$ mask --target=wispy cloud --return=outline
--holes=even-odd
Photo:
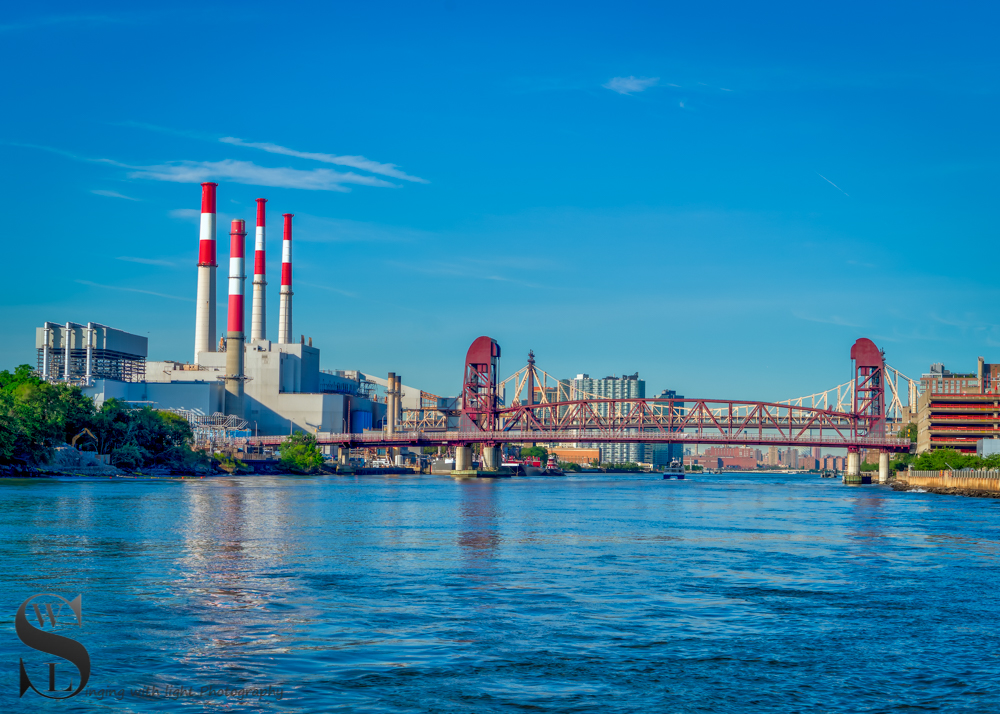
[[[151,259],[138,257],[120,256],[115,259],[122,261],[150,265],[172,267],[176,264],[169,261],[158,259]]]
[[[128,176],[134,178],[185,183],[198,183],[213,179],[227,180],[242,184],[297,189],[347,192],[351,190],[344,184],[352,184],[376,187],[396,187],[391,183],[374,177],[323,169],[302,170],[285,167],[281,168],[264,167],[250,162],[227,159],[213,162],[203,161],[183,161],[152,166],[134,167]]]
[[[194,302],[193,298],[184,297],[172,295],[146,290],[119,286],[102,284],[90,281],[78,279],[74,281],[79,284],[91,287],[144,294],[181,301]]]
[[[324,168],[303,170],[286,167],[275,168],[260,166],[252,162],[234,160],[208,161],[180,161],[148,166],[126,164],[109,158],[90,158],[52,147],[14,142],[5,142],[9,145],[35,149],[53,153],[79,161],[91,163],[101,163],[129,170],[128,177],[143,179],[187,183],[199,183],[210,179],[227,180],[241,184],[310,190],[350,192],[348,185],[397,188],[397,185],[376,177],[349,172],[340,172]]]
[[[827,178],[818,172],[816,174],[846,196],[849,197],[849,195],[838,186]]]
[[[617,93],[627,95],[641,92],[657,84],[660,77],[651,77],[653,78],[629,76],[630,77],[617,77],[613,78],[601,86]]]
[[[124,168],[132,168],[127,165],[107,158],[94,158],[82,156],[68,151],[52,147],[27,143],[17,142],[2,142],[8,145],[17,147],[34,149],[56,154],[64,157],[83,162],[92,163],[101,163]]]
[[[108,190],[95,189],[90,191],[92,193],[101,196],[124,199],[132,201],[139,201],[140,199],[135,198],[127,196],[117,192]]]
[[[423,264],[403,263],[396,261],[387,261],[386,265],[406,271],[438,276],[453,276],[470,280],[481,279],[539,289],[550,289],[555,287],[551,284],[541,284],[496,274],[476,277],[480,274],[476,267],[481,265],[481,261],[471,260],[463,260],[453,263],[436,261]]]
[[[838,316],[834,315],[827,317],[810,316],[800,312],[792,312],[795,318],[807,321],[846,327],[859,328],[864,326],[853,322],[852,322]]]
[[[306,152],[296,150],[271,143],[263,142],[248,142],[235,137],[224,137],[218,140],[231,145],[261,150],[270,153],[295,157],[326,163],[350,167],[402,180],[423,183],[429,183],[424,179],[408,175],[402,171],[394,164],[382,163],[370,160],[362,156],[340,156],[326,153]]]
[[[183,221],[196,223],[200,222],[200,210],[188,208],[181,208],[177,209],[173,209],[168,212],[168,215],[172,218]]]

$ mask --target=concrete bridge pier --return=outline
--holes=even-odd
[[[878,473],[879,483],[885,483],[888,481],[889,469],[889,453],[884,451],[879,453],[879,469]]]
[[[338,448],[338,464],[346,466],[348,463],[348,449],[342,446]]]
[[[472,450],[470,446],[466,445],[457,446],[455,450],[455,471],[468,471],[472,469]]]
[[[482,468],[486,470],[495,470],[499,468],[501,464],[500,449],[498,446],[492,445],[484,445],[482,453],[483,461]]]
[[[855,449],[849,449],[847,456],[847,463],[845,475],[845,481],[856,483],[860,483],[860,453]]]

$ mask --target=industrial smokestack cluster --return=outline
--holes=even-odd
[[[216,237],[216,183],[208,182],[202,184],[202,210],[201,214],[195,337],[195,363],[199,353],[216,351],[217,328],[216,324],[217,268]],[[266,248],[265,241],[266,223],[265,198],[257,198],[253,288],[250,339],[266,339]],[[292,213],[283,214],[284,224],[281,276],[281,296],[279,318],[279,343],[288,344],[292,343],[291,272]],[[234,296],[238,295],[241,312],[243,303],[243,284],[245,267],[234,273],[237,253],[231,251],[230,270],[230,323],[233,323]],[[245,265],[245,244],[240,240],[239,266]],[[241,288],[234,294],[234,279],[238,274]],[[232,251],[236,251],[236,233],[231,233]],[[238,321],[243,325],[243,312]],[[244,227],[240,235],[247,235]],[[237,228],[234,219],[233,232]]]
[[[226,412],[232,414],[242,414],[245,351],[245,306],[244,302],[246,233],[244,220],[232,220],[228,285],[228,315],[226,336]],[[195,340],[195,363],[199,362],[199,353],[216,351],[217,258],[216,247],[216,183],[202,183],[202,206],[200,227]],[[265,206],[267,199],[257,198],[252,310],[250,339],[266,339],[266,248],[265,243],[266,219]],[[292,343],[291,264],[292,213],[285,213],[284,219],[279,316],[279,344]]]

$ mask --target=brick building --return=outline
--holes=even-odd
[[[980,356],[976,373],[952,373],[941,363],[932,364],[929,373],[922,375],[920,382],[920,395],[917,406],[917,453],[939,448],[948,448],[971,454],[976,453],[977,440],[1000,438],[1000,364],[987,364]]]

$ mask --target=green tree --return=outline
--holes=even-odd
[[[521,458],[526,458],[537,459],[543,463],[544,463],[548,457],[548,451],[546,447],[536,446],[531,447],[522,447],[520,450],[520,454]]]
[[[918,470],[929,470],[936,471],[953,469],[958,470],[964,468],[979,468],[982,460],[977,456],[964,454],[952,449],[941,449],[926,452],[916,457],[913,462],[913,469]]]
[[[38,464],[50,460],[53,446],[68,441],[89,423],[94,413],[93,403],[76,387],[64,384],[49,384],[37,378],[29,365],[21,365],[13,372],[5,370],[0,373],[0,461],[7,463]]]
[[[323,465],[323,457],[318,446],[314,435],[301,432],[297,432],[282,442],[280,450],[281,455],[280,462],[283,468],[296,473],[311,473],[316,471]]]
[[[917,424],[912,422],[911,422],[897,432],[897,438],[909,438],[912,444],[917,441]]]

